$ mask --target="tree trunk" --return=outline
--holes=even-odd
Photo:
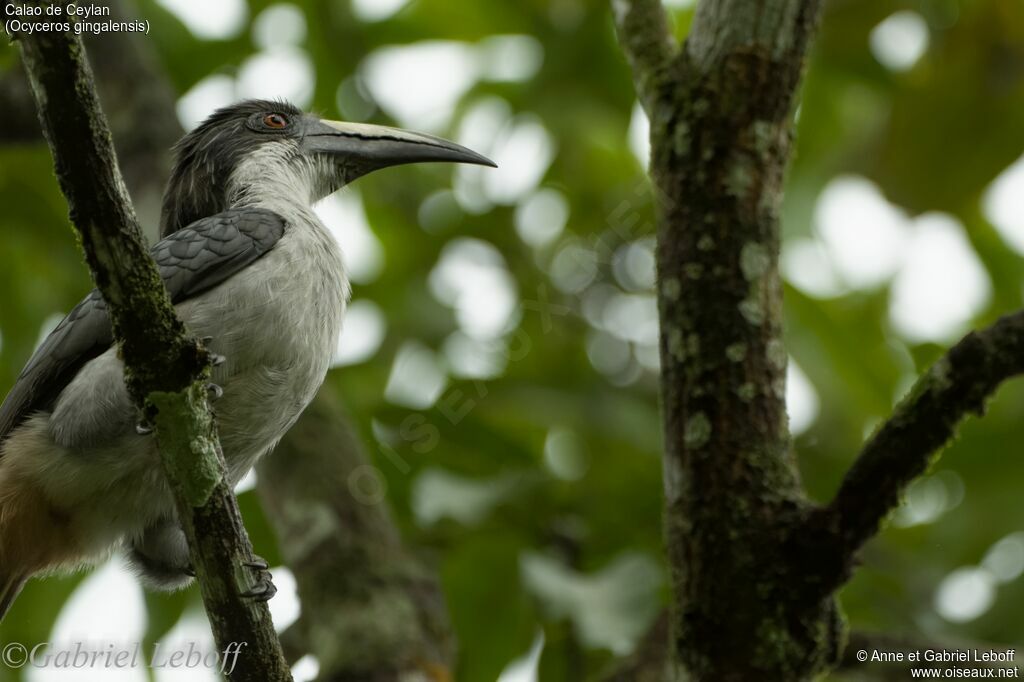
[[[806,505],[790,446],[785,401],[787,354],[782,341],[782,293],[778,269],[780,204],[791,133],[791,105],[802,67],[802,51],[814,19],[813,3],[788,2],[760,3],[702,3],[670,93],[653,111],[651,175],[660,196],[658,255],[665,455],[666,530],[676,616],[673,647],[682,678],[725,680],[807,680],[833,665],[839,653],[839,619],[833,598],[807,598],[787,540],[802,522]],[[752,29],[778,20],[772,30],[739,35],[744,26]]]
[[[663,10],[658,2],[639,0],[619,9],[620,38],[633,64],[639,92],[651,119],[651,175],[658,197],[658,290],[661,330],[662,401],[665,436],[664,472],[666,541],[672,577],[672,654],[675,679],[792,681],[811,678],[832,666],[840,653],[841,627],[834,598],[807,587],[789,539],[804,524],[808,509],[790,446],[785,405],[786,351],[782,341],[782,292],[778,269],[780,202],[791,137],[792,105],[802,71],[804,51],[815,24],[819,3],[790,0],[701,2],[687,43],[678,51],[665,37]]]
[[[651,176],[658,199],[658,293],[661,325],[662,401],[665,436],[664,472],[666,544],[673,579],[669,678],[683,680],[811,680],[838,664],[847,638],[834,593],[850,576],[857,552],[876,533],[911,481],[922,474],[966,414],[978,411],[1003,380],[1024,372],[1024,311],[1006,316],[985,330],[970,333],[922,376],[888,421],[869,438],[830,504],[814,506],[803,492],[790,443],[784,399],[787,353],[782,338],[782,291],[778,268],[780,244],[779,213],[792,133],[792,111],[808,45],[820,11],[820,0],[702,0],[684,46],[674,44],[660,0],[614,1],[619,40],[631,64],[638,95],[651,120]]]

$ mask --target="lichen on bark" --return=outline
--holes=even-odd
[[[664,39],[636,33],[636,15],[646,16],[645,26],[659,25],[652,15],[663,11],[656,2],[633,0],[634,22],[618,21],[619,40],[633,68],[639,94],[651,120],[651,176],[658,200],[658,259],[665,455],[666,542],[672,574],[671,680],[811,680],[837,664],[846,640],[845,627],[834,592],[850,576],[857,551],[880,527],[910,482],[926,470],[966,414],[982,412],[985,401],[1005,378],[1024,373],[1024,311],[1003,318],[989,328],[969,334],[924,374],[888,420],[869,438],[830,505],[811,505],[800,486],[789,438],[784,401],[787,353],[781,334],[781,306],[779,209],[791,135],[793,103],[821,0],[705,0],[700,2],[685,45],[664,56],[658,48]],[[679,282],[698,279],[701,285],[680,287]]]
[[[658,198],[658,261],[662,347],[662,402],[665,433],[666,539],[673,582],[672,646],[680,679],[749,680],[802,680],[824,671],[838,655],[839,619],[831,595],[804,600],[803,580],[792,559],[790,533],[802,523],[809,505],[800,486],[790,446],[784,399],[786,352],[782,342],[781,309],[779,205],[789,149],[791,110],[819,3],[794,0],[700,2],[687,44],[671,56],[672,69],[651,70],[638,84],[651,120],[651,176]],[[619,21],[620,40],[628,54],[640,37],[629,39],[630,25]],[[674,283],[692,280],[698,272],[700,285],[676,287]],[[649,3],[636,3],[633,11],[654,12]],[[632,56],[634,73],[648,61]]]
[[[192,507],[200,507],[206,504],[217,485],[222,479],[222,469],[218,456],[218,439],[207,403],[207,390],[203,382],[195,382],[183,392],[175,393],[155,391],[148,395],[148,400],[155,408],[155,419],[164,465],[173,484],[179,487],[184,498]],[[191,453],[186,459],[170,453]]]

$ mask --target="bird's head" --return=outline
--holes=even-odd
[[[247,100],[218,110],[178,142],[174,167],[164,200],[161,233],[166,236],[196,220],[251,200],[275,195],[312,204],[368,172],[390,166],[423,162],[453,162],[495,166],[490,160],[458,144],[430,135],[375,125],[324,120],[281,101]]]

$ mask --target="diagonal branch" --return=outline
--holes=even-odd
[[[918,380],[909,394],[897,407],[893,415],[867,442],[858,458],[847,473],[836,496],[825,511],[829,527],[838,534],[840,557],[847,566],[855,552],[879,530],[880,524],[890,511],[896,508],[906,487],[926,470],[938,452],[954,434],[959,423],[969,413],[983,413],[985,401],[1004,380],[1024,372],[1024,310],[1002,318],[988,328],[968,334]]]
[[[58,181],[68,201],[72,223],[79,234],[95,282],[106,300],[125,364],[127,385],[136,402],[155,420],[163,465],[170,481],[218,647],[243,649],[229,677],[234,681],[291,680],[266,604],[243,599],[249,577],[243,563],[254,559],[234,497],[228,485],[204,385],[208,372],[208,355],[186,332],[174,311],[155,266],[147,252],[117,164],[106,120],[102,113],[81,39],[72,34],[36,32],[15,36],[31,85],[43,132],[51,148]]]
[[[673,60],[679,51],[669,28],[668,18],[660,0],[612,0],[613,11],[620,44],[632,68],[634,82],[639,99],[650,116],[658,97],[657,93]]]
[[[187,386],[206,364],[206,355],[185,334],[185,327],[177,318],[162,285],[162,281],[139,236],[139,226],[118,167],[107,124],[94,89],[93,79],[81,40],[65,34],[40,32],[16,37],[30,81],[43,132],[52,151],[57,179],[68,202],[72,223],[81,234],[85,255],[100,290],[111,309],[115,336],[121,340],[125,364],[132,369],[127,379],[132,395],[140,402],[151,390],[178,391]]]

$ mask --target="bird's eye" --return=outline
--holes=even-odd
[[[280,114],[273,113],[265,115],[262,122],[267,128],[276,129],[282,129],[288,126],[288,120]]]

